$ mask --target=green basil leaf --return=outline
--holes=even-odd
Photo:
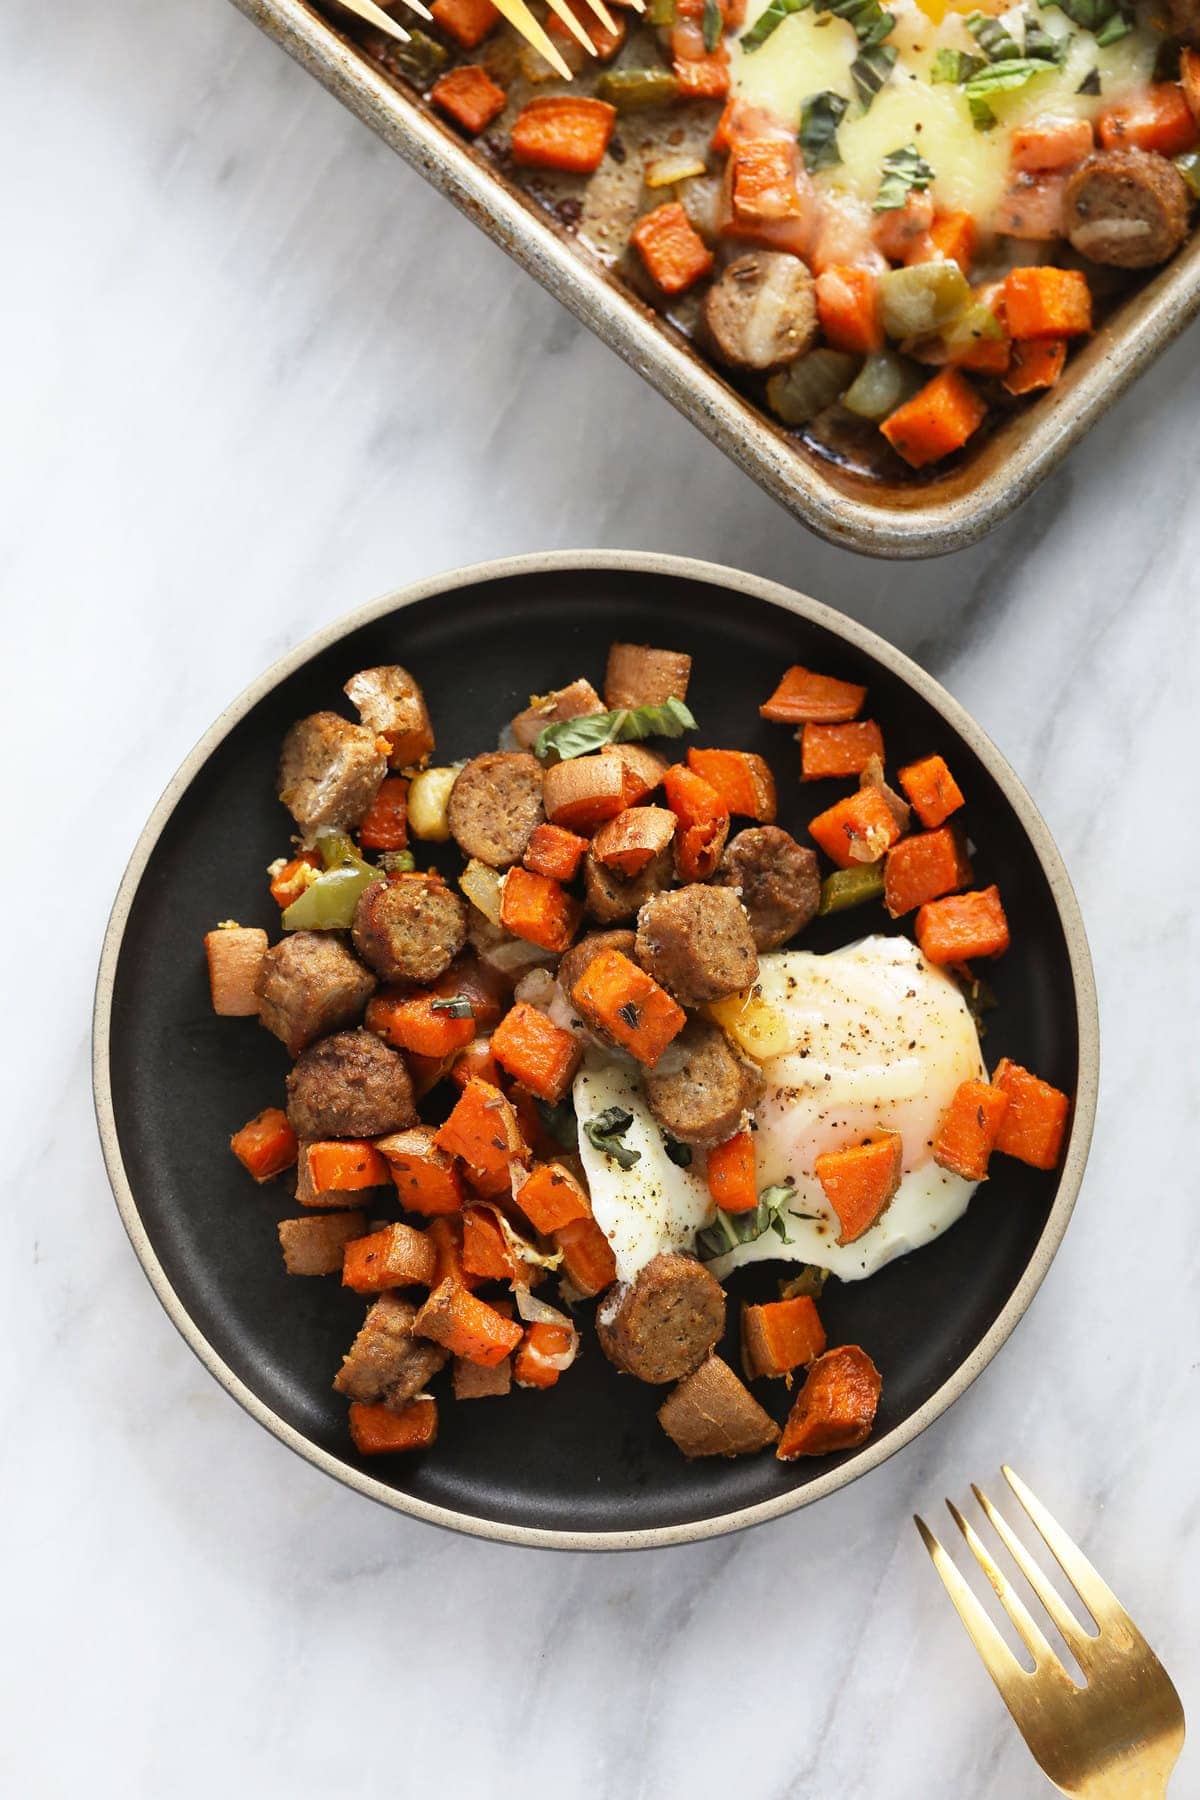
[[[1107,47],[1119,41],[1131,33],[1133,29],[1133,20],[1120,13],[1116,13],[1095,33],[1095,40],[1098,47]]]
[[[593,1146],[609,1157],[625,1170],[632,1168],[640,1159],[641,1152],[624,1144],[621,1140],[634,1121],[634,1115],[625,1108],[612,1106],[584,1124],[584,1133]]]
[[[770,1186],[760,1194],[757,1207],[752,1211],[735,1214],[718,1211],[712,1223],[696,1235],[696,1250],[701,1261],[711,1261],[727,1254],[738,1246],[754,1242],[770,1229],[786,1244],[793,1242],[787,1233],[787,1217],[807,1218],[815,1216],[791,1213],[791,1203],[795,1197],[795,1190],[791,1185]]]
[[[965,21],[967,28],[976,39],[988,60],[994,62],[1015,59],[1021,56],[1021,47],[1016,40],[1005,28],[997,18],[980,13],[972,13]]]
[[[1078,94],[1099,96],[1102,92],[1101,77],[1098,67],[1093,67],[1085,76],[1076,90]]]
[[[535,755],[545,761],[553,754],[562,762],[598,750],[609,744],[636,741],[655,736],[678,738],[686,731],[697,729],[693,715],[682,701],[672,696],[665,703],[588,715],[553,723],[542,730],[535,745]]]
[[[804,102],[798,136],[806,168],[810,173],[839,164],[841,159],[837,141],[837,131],[850,102],[834,91],[824,91],[812,96]]]
[[[976,99],[986,100],[990,95],[1020,89],[1036,78],[1050,73],[1050,65],[1041,61],[1020,57],[990,64],[976,74],[965,84],[964,91],[969,101]]]
[[[685,1168],[690,1167],[693,1160],[693,1151],[691,1146],[664,1134],[664,1146],[667,1157],[676,1167]]]
[[[755,23],[740,39],[740,48],[747,53],[758,49],[787,18],[805,10],[812,4],[812,0],[770,0],[770,3]]]
[[[851,66],[850,73],[864,112],[868,110],[876,94],[883,88],[890,76],[897,60],[897,50],[894,46],[881,44],[865,47],[859,54]]]
[[[911,192],[927,189],[934,178],[934,171],[920,155],[915,146],[909,145],[886,156],[883,161],[883,175],[873,209],[876,213],[903,207]]]
[[[551,1103],[535,1097],[535,1105],[543,1125],[550,1136],[569,1152],[578,1152],[578,1125],[574,1109],[570,1101],[565,1099],[556,1103]]]
[[[985,65],[985,59],[959,49],[942,48],[937,51],[934,58],[931,75],[933,84],[962,84]]]
[[[718,0],[704,0],[703,21],[702,26],[705,48],[711,54],[717,50],[722,38],[724,27],[724,20]]]
[[[465,995],[458,995],[431,1001],[430,1011],[456,1019],[466,1019],[474,1017],[472,1003]]]
[[[1024,13],[1024,51],[1027,58],[1045,62],[1054,66],[1061,66],[1065,61],[1069,46],[1068,40],[1057,37],[1045,29],[1033,14]]]

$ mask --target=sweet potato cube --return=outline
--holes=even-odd
[[[889,914],[895,918],[968,885],[972,878],[972,869],[960,836],[951,826],[903,838],[886,853],[884,901]]]
[[[873,757],[884,760],[884,742],[880,727],[872,720],[863,720],[834,724],[804,723],[800,734],[801,754],[801,780],[807,781],[859,776]]]
[[[873,1139],[845,1150],[825,1153],[815,1158],[814,1173],[841,1224],[838,1244],[845,1245],[854,1242],[876,1223],[896,1193],[902,1176],[903,1144],[899,1133],[886,1132]]]
[[[825,1351],[826,1337],[814,1300],[808,1295],[759,1305],[743,1304],[741,1319],[742,1359],[747,1379],[785,1376],[797,1367],[810,1364]]]
[[[386,1160],[402,1206],[407,1210],[429,1216],[458,1213],[463,1206],[463,1189],[460,1175],[450,1156],[435,1143],[435,1132],[433,1127],[422,1125],[377,1140],[376,1147]]]
[[[993,1085],[1006,1094],[1008,1102],[997,1133],[995,1147],[1001,1152],[1042,1170],[1053,1170],[1059,1161],[1070,1108],[1070,1097],[1005,1057],[994,1071]]]
[[[513,1108],[504,1093],[474,1077],[467,1084],[448,1118],[435,1133],[434,1141],[437,1147],[458,1158],[463,1163],[470,1183],[488,1198],[511,1191],[513,1165],[526,1162],[527,1153]]]
[[[877,861],[901,835],[900,826],[880,790],[874,787],[865,787],[835,804],[809,822],[809,833],[839,869],[847,869]]]
[[[565,1359],[572,1351],[576,1341],[575,1335],[569,1326],[548,1322],[536,1322],[528,1326],[524,1339],[513,1360],[513,1375],[519,1387],[545,1389],[556,1384],[562,1371],[557,1359]]]
[[[682,204],[674,200],[660,205],[638,219],[630,235],[630,243],[638,253],[650,278],[665,295],[674,296],[685,291],[711,271],[714,263],[713,254],[693,226]]]
[[[314,1196],[335,1192],[354,1192],[388,1184],[390,1177],[388,1166],[384,1158],[371,1143],[359,1140],[335,1140],[308,1143],[304,1151],[309,1186]]]
[[[599,166],[615,127],[616,109],[606,102],[579,95],[556,95],[529,100],[513,122],[510,139],[513,159],[519,166],[545,168],[569,173],[590,174]]]
[[[769,720],[786,723],[801,724],[810,722],[826,724],[847,722],[856,718],[866,698],[866,687],[818,674],[800,665],[793,665],[785,673],[773,694],[759,709],[760,715]]]
[[[462,48],[469,51],[475,49],[500,21],[501,15],[490,0],[434,0],[431,9],[435,23]]]
[[[260,1185],[273,1178],[295,1164],[298,1152],[297,1137],[281,1108],[267,1108],[241,1128],[230,1138],[230,1147],[237,1158]]]
[[[268,949],[267,933],[259,928],[229,926],[208,932],[204,938],[213,1011],[221,1016],[254,1016],[260,1012],[256,984],[263,959]]]
[[[996,1144],[1009,1099],[1003,1089],[979,1080],[968,1080],[960,1084],[939,1124],[933,1143],[934,1161],[941,1167],[970,1181],[980,1182],[987,1178],[989,1158]]]
[[[430,100],[472,136],[478,135],[503,111],[507,101],[506,92],[491,79],[483,67],[476,65],[463,65],[450,70],[436,81],[430,92]]]
[[[652,1067],[686,1023],[686,1014],[676,1001],[648,974],[617,950],[603,950],[588,966],[572,990],[572,999],[585,1020],[605,1033],[646,1067]]]
[[[431,1396],[413,1400],[401,1413],[380,1405],[352,1402],[349,1411],[350,1432],[356,1449],[363,1456],[429,1449],[437,1439],[437,1403]]]
[[[776,1452],[779,1460],[791,1461],[801,1456],[823,1455],[855,1447],[865,1441],[872,1429],[882,1387],[881,1377],[871,1358],[859,1346],[847,1345],[826,1352],[814,1363],[794,1403]]]
[[[523,858],[524,866],[535,873],[565,883],[575,879],[588,848],[588,840],[555,824],[543,823],[535,827],[531,835]]]
[[[547,1236],[576,1220],[591,1217],[591,1209],[588,1197],[572,1173],[559,1162],[537,1164],[528,1178],[516,1191],[515,1196],[518,1206],[537,1232]]]
[[[736,750],[704,749],[688,748],[687,759],[689,768],[716,791],[730,814],[748,817],[760,823],[773,823],[776,817],[777,803],[774,777],[767,763],[758,754]]]
[[[556,1246],[563,1254],[563,1268],[574,1289],[584,1297],[591,1297],[603,1291],[616,1279],[616,1264],[611,1245],[589,1210],[589,1214],[556,1229],[552,1235]]]
[[[952,964],[999,956],[1008,948],[1010,940],[1007,921],[997,888],[993,885],[986,889],[943,898],[922,906],[916,915],[915,932],[918,944],[928,961],[939,964]]]
[[[509,1075],[543,1100],[553,1105],[563,1098],[573,1079],[582,1054],[582,1041],[573,1032],[557,1025],[536,1008],[525,1002],[517,1002],[497,1026],[491,1038],[491,1051],[496,1060]]]
[[[898,781],[922,824],[928,829],[936,828],[964,804],[964,796],[941,755],[931,755],[901,769],[898,774]]]
[[[277,1226],[287,1274],[298,1276],[317,1276],[341,1273],[346,1244],[366,1233],[367,1217],[361,1210],[281,1220]]]
[[[494,1213],[485,1207],[469,1206],[463,1213],[462,1265],[465,1271],[481,1280],[515,1281],[518,1273],[517,1264]]]
[[[414,1321],[414,1331],[440,1344],[454,1355],[487,1366],[494,1366],[519,1345],[523,1335],[522,1327],[499,1313],[453,1280],[444,1280],[431,1294]]]
[[[347,1245],[343,1265],[343,1284],[360,1293],[379,1293],[387,1290],[414,1285],[430,1286],[434,1282],[436,1265],[435,1250],[425,1233],[399,1221]]]

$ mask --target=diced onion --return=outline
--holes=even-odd
[[[407,816],[408,828],[413,837],[423,841],[444,842],[450,837],[447,813],[449,797],[460,770],[457,766],[429,768],[418,773],[410,784],[407,800]]]
[[[644,177],[646,186],[652,189],[659,189],[705,174],[707,164],[693,154],[676,154],[657,158],[646,166]]]
[[[528,1324],[542,1323],[564,1329],[570,1334],[570,1343],[565,1351],[553,1353],[537,1352],[538,1360],[546,1367],[561,1373],[571,1366],[578,1352],[580,1339],[578,1331],[569,1316],[535,1297],[528,1288],[518,1284],[513,1288],[517,1313]]]
[[[496,870],[472,857],[458,880],[462,891],[492,925],[499,927],[501,920],[501,877]]]

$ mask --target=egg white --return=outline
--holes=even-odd
[[[933,1241],[965,1212],[976,1185],[936,1167],[930,1150],[937,1123],[961,1081],[985,1075],[976,1027],[958,987],[905,937],[872,937],[828,956],[796,951],[764,955],[747,1010],[767,1008],[775,1023],[769,1056],[759,1049],[767,1089],[756,1111],[756,1166],[759,1189],[788,1184],[795,1196],[783,1211],[788,1243],[771,1231],[710,1265],[719,1279],[741,1264],[767,1259],[818,1264],[846,1281],[864,1278],[895,1258]],[[580,1131],[580,1146],[596,1218],[614,1249],[619,1279],[627,1282],[660,1251],[692,1248],[696,1232],[714,1217],[700,1151],[686,1170],[672,1163],[646,1101],[640,1073],[631,1063],[591,1050],[575,1080],[574,1101],[581,1127],[610,1106],[624,1107],[634,1118],[621,1141],[640,1156],[631,1169],[623,1170]],[[897,1131],[903,1139],[903,1173],[899,1191],[878,1223],[850,1246],[837,1244],[838,1223],[812,1171],[816,1155],[854,1143],[879,1128]]]
[[[1035,0],[1028,4],[1047,33],[1072,40],[1065,63],[1014,92],[988,98],[999,124],[987,132],[976,130],[963,91],[951,84],[931,84],[931,68],[939,47],[979,51],[959,12],[951,10],[935,20],[943,0],[926,0],[928,12],[911,0],[886,0],[897,22],[888,42],[899,51],[891,77],[864,114],[849,73],[859,46],[849,21],[809,10],[789,16],[758,49],[746,52],[737,41],[732,50],[734,88],[741,97],[797,130],[805,101],[818,92],[834,91],[852,103],[837,133],[842,164],[813,177],[828,203],[843,197],[871,203],[877,195],[883,158],[913,144],[935,172],[931,192],[939,210],[968,210],[986,227],[1009,181],[1012,128],[1041,116],[1093,118],[1128,89],[1150,80],[1159,39],[1140,27],[1114,45],[1099,49],[1092,34],[1075,28],[1058,9],[1038,10]],[[1100,71],[1102,95],[1079,94],[1079,85],[1094,67]],[[756,22],[770,0],[749,0],[745,31]],[[1020,7],[999,15],[1021,42]]]

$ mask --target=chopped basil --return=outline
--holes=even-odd
[[[702,29],[705,48],[711,54],[717,50],[723,34],[724,20],[718,0],[704,0]]]
[[[818,13],[828,12],[847,21],[853,28],[860,45],[865,48],[880,44],[889,36],[895,25],[895,16],[884,10],[878,0],[813,0]]]
[[[959,49],[942,48],[936,52],[932,67],[932,84],[962,84],[985,65],[985,59]]]
[[[983,977],[973,976],[959,979],[958,983],[979,1037],[986,1035],[985,1015],[999,1005],[994,991]]]
[[[564,1100],[554,1104],[537,1098],[535,1103],[538,1114],[548,1134],[568,1151],[576,1152],[578,1148],[578,1126],[575,1112],[569,1100]]]
[[[883,159],[883,176],[873,210],[879,212],[897,209],[904,206],[911,192],[927,189],[934,178],[934,171],[912,144],[891,153]]]
[[[1151,80],[1155,83],[1178,81],[1181,75],[1181,55],[1182,47],[1178,40],[1164,39],[1158,46]]]
[[[996,62],[1017,58],[1021,55],[1021,46],[997,18],[976,12],[969,15],[965,21],[967,28],[975,38],[989,61]]]
[[[886,83],[897,60],[897,49],[890,45],[879,44],[868,46],[861,51],[851,66],[850,72],[856,91],[864,110],[868,110],[874,97]]]
[[[713,1261],[741,1245],[753,1242],[772,1229],[783,1244],[792,1242],[787,1232],[785,1215],[796,1193],[792,1186],[770,1186],[760,1194],[757,1207],[752,1211],[734,1214],[718,1210],[712,1223],[696,1235],[696,1250],[701,1261]]]
[[[665,703],[582,716],[547,725],[539,734],[534,752],[541,761],[552,755],[563,761],[597,750],[609,744],[636,741],[655,736],[678,738],[687,730],[696,730],[696,721],[687,706],[673,695]]]
[[[976,129],[990,130],[997,121],[987,101],[991,95],[1023,88],[1034,78],[1047,74],[1053,65],[1043,61],[1018,57],[990,64],[969,79],[963,90],[968,102]]]
[[[1098,44],[1106,45],[1117,41],[1132,29],[1132,23],[1117,0],[1038,0],[1044,10],[1056,5],[1071,22],[1095,35]]]
[[[641,1152],[624,1144],[621,1140],[634,1121],[634,1115],[625,1108],[612,1106],[584,1124],[584,1133],[593,1146],[608,1156],[624,1170],[632,1168],[640,1159]]]
[[[1083,79],[1075,91],[1080,95],[1100,95],[1102,91],[1100,71],[1097,67],[1093,67]]]
[[[803,105],[799,135],[799,141],[807,171],[812,172],[839,164],[841,160],[837,142],[837,131],[849,104],[845,98],[832,91],[824,91],[810,97]]]
[[[1046,30],[1035,16],[1025,13],[1024,48],[1026,57],[1045,62],[1054,66],[1061,66],[1065,61],[1068,50],[1068,41],[1057,37]]]
[[[691,1146],[664,1134],[664,1149],[668,1158],[672,1163],[681,1168],[690,1168],[693,1158],[693,1151]]]
[[[636,1002],[630,1001],[618,1007],[618,1015],[630,1030],[636,1030],[640,1022],[640,1010]]]
[[[811,0],[770,0],[769,4],[752,27],[740,38],[740,48],[747,53],[758,49],[788,17],[806,10],[811,5]]]
[[[462,994],[451,997],[438,999],[431,1002],[431,1011],[456,1019],[474,1018],[471,1000]]]

